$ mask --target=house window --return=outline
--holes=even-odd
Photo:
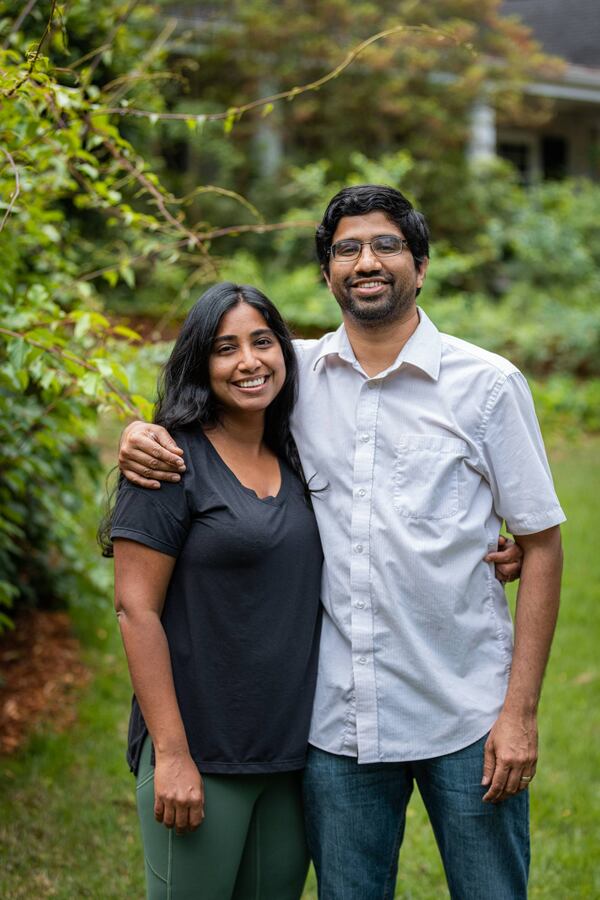
[[[563,137],[549,136],[545,136],[542,140],[541,151],[542,149],[542,164],[543,176],[545,180],[559,180],[566,177],[568,170],[568,149],[567,142]]]

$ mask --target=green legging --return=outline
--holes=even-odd
[[[137,780],[137,803],[144,849],[148,900],[300,900],[309,862],[305,839],[301,799],[301,772],[259,775],[203,775],[205,796],[205,819],[196,831],[180,835],[155,820],[153,770],[151,763],[151,740],[147,738],[143,749]]]

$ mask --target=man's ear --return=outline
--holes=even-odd
[[[419,264],[419,268],[417,270],[417,288],[421,288],[425,280],[427,270],[429,262],[429,257],[424,257]]]
[[[322,265],[321,267],[321,272],[324,279],[330,291],[331,291],[331,284],[328,272]]]

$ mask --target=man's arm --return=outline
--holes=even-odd
[[[166,429],[161,426],[140,421],[135,421],[126,427],[122,434],[119,447],[119,467],[124,476],[133,483],[145,488],[160,489],[160,481],[176,482],[180,480],[180,474],[185,471],[183,452],[173,440]]]
[[[506,696],[500,715],[490,731],[485,750],[482,785],[489,787],[483,801],[497,803],[527,787],[535,772],[537,760],[537,711],[543,677],[549,654],[558,612],[562,563],[562,552],[559,525],[535,534],[515,536],[524,553],[515,617],[515,641],[511,673]]]

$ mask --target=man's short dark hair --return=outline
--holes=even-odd
[[[367,184],[344,188],[331,199],[316,232],[316,243],[317,255],[321,266],[325,272],[329,271],[330,257],[329,252],[336,229],[340,219],[346,216],[358,216],[374,212],[382,212],[401,230],[413,256],[416,268],[419,269],[424,258],[429,256],[429,232],[425,217],[397,190],[388,186]]]

